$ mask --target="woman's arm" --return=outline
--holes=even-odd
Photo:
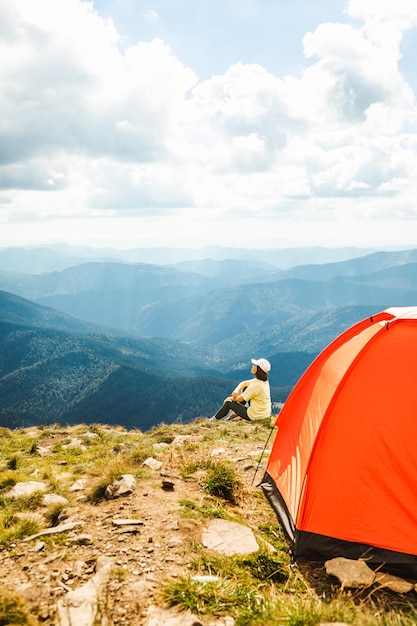
[[[241,394],[249,385],[252,381],[253,380],[246,380],[239,383],[239,384],[232,393],[232,400],[239,402],[244,402],[244,399]]]

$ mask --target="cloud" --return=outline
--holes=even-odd
[[[278,77],[258,64],[234,62],[226,71],[199,82],[193,69],[185,66],[164,40],[138,41],[125,47],[112,20],[102,18],[91,3],[80,0],[3,0],[0,6],[0,189],[8,192],[2,199],[2,223],[32,218],[37,219],[164,216],[171,214],[212,216],[214,220],[264,217],[272,220],[337,219],[343,214],[376,215],[379,219],[414,218],[417,174],[417,110],[414,91],[399,69],[403,33],[417,26],[416,0],[349,0],[344,23],[323,23],[303,37],[306,65],[297,75]],[[148,10],[142,19],[159,22],[157,11]]]
[[[34,163],[26,162],[0,167],[0,189],[5,190],[20,189],[25,190],[36,189],[46,191],[55,191],[65,189],[67,185],[67,173],[59,170],[49,162],[43,163],[39,162]]]
[[[116,214],[120,216],[128,216],[133,212],[140,215],[155,215],[155,208],[159,214],[174,212],[179,208],[192,206],[192,197],[187,193],[185,183],[173,167],[155,169],[145,165],[114,169],[113,163],[102,164],[100,171],[100,179],[97,178],[94,191],[88,202],[89,206],[94,209],[104,210],[109,214]]]
[[[120,161],[146,161],[158,159],[164,151],[164,143],[172,107],[195,82],[194,74],[182,66],[162,41],[156,40],[148,44],[141,43],[131,47],[123,54],[117,49],[118,37],[111,23],[105,22],[94,12],[89,4],[73,0],[65,0],[59,4],[50,0],[40,0],[35,12],[31,3],[26,0],[17,0],[12,9],[8,3],[0,10],[0,22],[5,15],[8,38],[1,44],[5,61],[0,68],[2,118],[9,120],[0,130],[0,163],[14,163],[19,160],[57,152],[82,153],[91,157],[111,156]]]

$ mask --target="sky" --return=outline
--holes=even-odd
[[[417,0],[144,0],[0,0],[0,247],[62,243],[128,248],[161,246],[194,248],[206,245],[263,248],[313,245],[386,247],[417,246]]]

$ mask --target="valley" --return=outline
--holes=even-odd
[[[109,250],[106,257],[83,259],[77,250],[66,256],[55,249],[0,250],[0,426],[14,427],[59,423],[99,422],[146,429],[160,423],[187,422],[200,416],[210,416],[238,381],[248,376],[250,358],[263,356],[272,363],[270,382],[274,403],[284,402],[295,383],[318,353],[344,330],[361,319],[392,306],[411,306],[417,302],[417,250],[379,251],[334,261],[328,251],[329,262],[301,264],[287,267],[294,260],[294,250],[288,251],[288,258],[265,251],[255,259],[251,251],[239,252],[242,258],[183,259],[171,264],[159,264],[113,258]],[[35,272],[20,271],[30,265],[39,269],[46,260],[53,269]],[[310,250],[310,260],[324,257],[324,251]],[[269,262],[279,257],[282,268]]]

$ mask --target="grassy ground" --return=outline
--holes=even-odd
[[[93,573],[87,567],[101,554],[118,555],[106,600],[106,624],[146,625],[146,611],[140,612],[128,593],[129,585],[146,578],[148,570],[156,582],[147,600],[162,607],[174,607],[191,610],[204,623],[226,615],[234,617],[236,626],[315,626],[322,623],[345,623],[360,626],[417,625],[417,595],[415,591],[401,595],[374,587],[352,591],[341,591],[337,582],[326,575],[323,564],[291,562],[288,545],[270,507],[257,484],[262,477],[268,450],[257,467],[271,427],[267,425],[238,422],[216,423],[198,420],[190,424],[161,425],[145,433],[95,424],[66,428],[59,426],[13,431],[1,429],[0,472],[0,575],[6,584],[0,590],[0,626],[8,624],[51,625],[56,623],[55,603],[70,586],[78,587],[88,581]],[[225,557],[204,548],[196,531],[212,518],[222,518],[239,522],[252,529],[261,547],[257,554]],[[44,539],[42,549],[35,553],[24,539],[45,528],[51,528],[74,516],[84,521],[83,532],[91,532],[94,545],[75,547],[67,535],[52,535]],[[16,501],[6,496],[8,491],[16,482],[34,480],[47,482],[49,492],[64,496],[69,503],[44,508],[42,492]],[[124,537],[123,549],[107,521],[118,515],[143,518],[144,524],[141,535]],[[119,475],[134,474],[139,490],[121,502],[106,501],[105,490]],[[162,492],[160,476],[142,463],[149,457],[159,460],[166,475],[176,483],[173,492]],[[186,529],[173,549],[166,529],[171,520],[177,520],[179,529]],[[27,593],[28,586],[34,579],[46,581],[36,598]],[[86,484],[81,497],[70,489],[81,478]],[[152,550],[146,548],[152,540]]]

